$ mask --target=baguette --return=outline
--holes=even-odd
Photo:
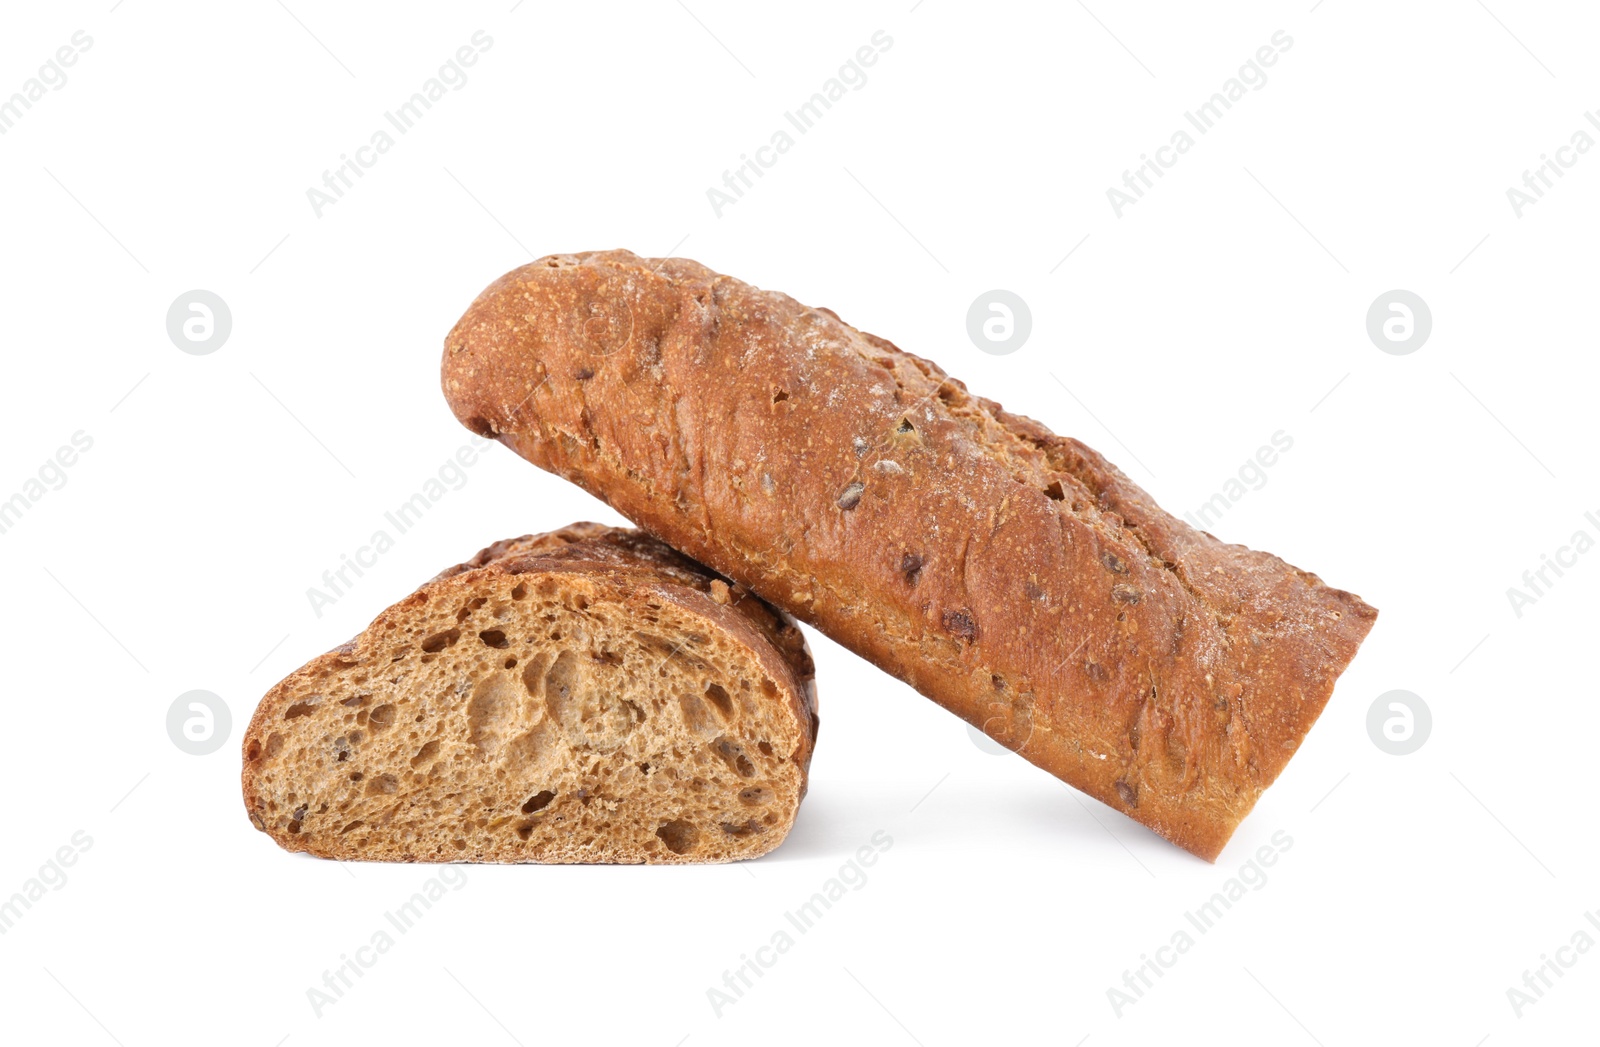
[[[804,791],[817,726],[811,658],[797,626],[784,615],[644,534],[592,524],[577,524],[554,532],[496,543],[385,611],[358,638],[294,672],[265,695],[244,738],[243,793],[251,821],[286,849],[330,858],[399,861],[673,863],[726,861],[759,856],[779,845],[791,827]]]
[[[684,259],[648,259],[615,251],[546,257],[501,277],[478,297],[447,337],[442,368],[443,390],[458,420],[606,501],[648,532],[738,582],[906,682],[1040,767],[1211,862],[1300,744],[1377,615],[1372,606],[1271,555],[1223,543],[1162,511],[1147,493],[1090,447],[977,396],[932,363],[784,295],[755,288]]]

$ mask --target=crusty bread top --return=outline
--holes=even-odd
[[[686,259],[649,259],[612,251],[547,257],[503,276],[479,296],[446,339],[444,393],[461,422],[596,494],[645,529],[800,617],[978,725],[1001,722],[1000,739],[1041,766],[1210,860],[1297,748],[1377,615],[1368,604],[1269,554],[1223,543],[1162,511],[1148,494],[1093,449],[969,392],[934,364],[780,293],[760,290]]]

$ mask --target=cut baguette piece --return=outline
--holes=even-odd
[[[243,741],[243,796],[252,822],[288,850],[350,860],[662,864],[728,861],[755,857],[774,849],[790,831],[803,795],[817,727],[812,661],[803,636],[788,616],[640,532],[581,522],[554,532],[496,543],[383,612],[359,637],[292,673],[263,697]]]

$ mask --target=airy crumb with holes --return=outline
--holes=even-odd
[[[577,523],[559,531],[497,543],[382,613],[362,635],[295,672],[265,695],[244,738],[243,791],[251,821],[287,849],[341,859],[407,861],[652,863],[718,862],[756,857],[776,847],[789,831],[804,793],[817,724],[812,659],[795,622],[751,595],[730,599],[727,582],[640,532]]]

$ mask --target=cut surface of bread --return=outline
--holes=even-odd
[[[289,675],[262,699],[243,741],[243,793],[251,821],[286,849],[339,859],[445,862],[688,863],[757,857],[777,847],[792,826],[804,789],[817,725],[812,664],[804,639],[791,618],[640,532],[579,523],[555,532],[496,543],[383,612],[360,636]]]

